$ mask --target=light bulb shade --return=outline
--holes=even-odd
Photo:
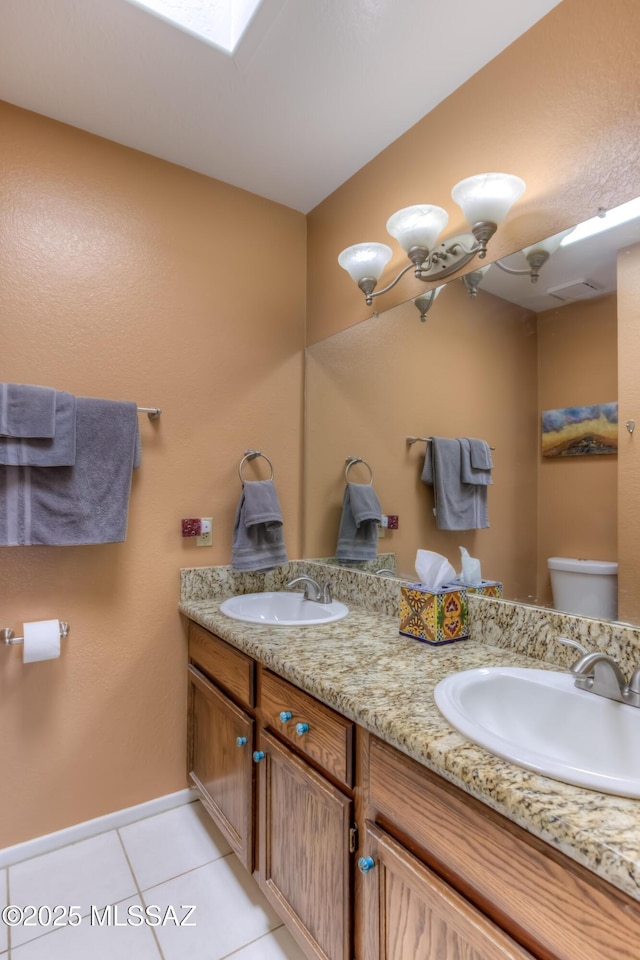
[[[452,199],[461,207],[467,221],[471,225],[481,222],[498,224],[505,218],[513,204],[524,192],[526,185],[522,179],[513,175],[498,173],[486,173],[467,178],[454,186],[451,192]]]
[[[392,257],[392,251],[390,247],[384,244],[372,242],[353,245],[342,251],[338,257],[338,264],[345,269],[357,284],[364,279],[373,279],[377,281],[381,275],[386,265]]]
[[[414,205],[400,210],[393,214],[386,223],[387,230],[400,244],[407,254],[412,247],[419,247],[431,250],[438,235],[448,223],[448,213],[442,208],[431,205]]]
[[[526,257],[535,252],[541,251],[546,252],[549,256],[556,252],[565,237],[572,233],[575,227],[570,228],[530,246],[523,248],[523,253]]]

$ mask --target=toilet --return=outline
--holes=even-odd
[[[618,566],[617,562],[589,560],[558,557],[548,558],[548,567],[550,574],[554,607],[560,611],[601,619],[617,620],[617,580]]]

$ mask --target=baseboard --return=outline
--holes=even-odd
[[[0,868],[31,858],[128,824],[166,811],[173,808],[197,800],[197,793],[192,789],[187,788],[137,805],[122,809],[106,815],[76,824],[70,827],[23,842],[0,850]]]

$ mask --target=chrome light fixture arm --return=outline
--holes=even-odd
[[[386,293],[394,287],[409,270],[414,269],[417,277],[420,277],[419,271],[420,267],[412,262],[410,262],[396,277],[392,282],[382,289],[374,292],[377,281],[372,278],[363,278],[358,283],[359,287],[365,295],[366,303],[369,307],[372,305],[373,298]]]

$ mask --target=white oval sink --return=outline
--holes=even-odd
[[[335,600],[328,604],[304,599],[303,592],[280,591],[282,592],[266,592],[234,596],[224,601],[219,610],[230,618],[249,622],[271,624],[281,626],[302,626],[323,624],[333,622],[345,617],[349,611],[347,606]]]
[[[640,709],[577,689],[570,674],[534,669],[496,667],[476,669],[452,674],[436,686],[434,696],[439,710],[450,723],[471,740],[496,755],[523,767],[561,781],[615,795],[640,798]]]

